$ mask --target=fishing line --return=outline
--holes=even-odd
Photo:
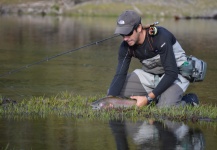
[[[38,65],[44,62],[50,61],[51,60],[55,58],[69,53],[74,52],[87,47],[95,45],[99,45],[98,44],[108,40],[116,37],[120,35],[113,35],[115,36],[111,36],[107,38],[94,42],[90,43],[80,47],[76,48],[75,49],[66,51],[49,57],[47,57],[39,61],[31,63],[32,64],[28,64],[19,68],[12,70],[8,72],[4,73],[0,75],[0,78],[7,76],[20,71],[26,69],[27,69],[35,65]]]
[[[125,60],[128,54],[128,50],[122,62],[121,68],[120,69],[118,73],[118,77],[116,79],[111,85],[112,88],[117,81],[119,77],[120,73],[121,72],[124,65]]]
[[[108,40],[119,36],[120,35],[113,35],[115,36],[111,36],[107,38],[94,42],[90,43],[85,45],[72,50],[69,50],[55,55],[48,57],[45,58],[39,61],[31,63],[32,64],[28,64],[19,68],[12,70],[8,72],[6,72],[2,74],[0,74],[0,78],[10,75],[14,73],[16,73],[25,69],[27,69],[35,65],[38,65],[44,62],[46,62],[60,56],[68,54],[79,50],[90,46],[97,45],[100,43],[101,43]],[[25,96],[24,95],[22,95],[17,92],[15,92],[15,90],[8,89],[11,91],[15,94],[21,97]],[[0,82],[0,85],[1,83],[4,87],[5,86],[4,84]],[[31,95],[26,95],[26,96],[31,97]]]

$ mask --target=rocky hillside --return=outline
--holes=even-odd
[[[0,0],[0,15],[9,14],[20,14],[18,15],[27,14],[54,15],[73,15],[96,16],[116,16],[120,14],[124,10],[128,9],[132,9],[136,11],[140,14],[147,17],[187,17],[185,16],[192,17],[214,17],[217,13],[217,0],[184,0],[180,1],[168,0],[124,0],[48,0],[20,0],[19,3],[15,0],[10,0],[10,3],[6,0]]]

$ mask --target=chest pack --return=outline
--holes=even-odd
[[[195,57],[190,55],[191,56],[187,56],[187,61],[182,64],[179,68],[181,74],[185,77],[191,82],[199,82],[204,80],[206,73],[207,67],[207,63],[202,60],[199,59]]]

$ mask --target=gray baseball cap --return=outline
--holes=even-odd
[[[124,12],[118,17],[116,31],[115,29],[115,34],[121,34],[126,35],[130,33],[136,25],[141,24],[141,17],[134,11],[132,10],[128,10]]]

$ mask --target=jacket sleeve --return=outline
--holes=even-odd
[[[128,53],[128,50],[127,45],[126,47],[123,41],[119,49],[118,58],[118,64],[116,69],[116,73],[112,81],[107,95],[118,96],[119,96],[120,93],[125,81],[128,71],[132,56]]]
[[[157,96],[164,92],[164,91],[172,85],[177,78],[178,76],[178,68],[176,62],[175,56],[173,50],[173,42],[174,44],[176,40],[174,36],[170,34],[164,34],[158,39],[159,41],[157,47],[159,51],[161,62],[164,69],[165,73],[162,79],[157,86],[152,92]]]

